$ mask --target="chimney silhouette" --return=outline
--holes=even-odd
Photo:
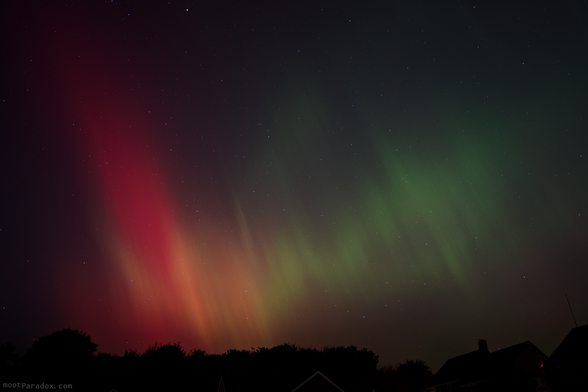
[[[479,351],[489,353],[487,342],[487,341],[483,339],[479,339],[478,342]]]

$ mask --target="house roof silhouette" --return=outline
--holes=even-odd
[[[548,360],[545,366],[549,381],[550,391],[557,392],[564,392],[582,390],[586,388],[585,381],[588,376],[588,358],[585,356],[588,349],[588,325],[573,328],[554,351]]]
[[[494,352],[490,352],[485,341],[480,339],[478,350],[449,359],[431,379],[428,390],[434,390],[434,387],[446,384],[456,384],[462,387],[472,386],[486,383],[499,384],[501,380],[505,380],[514,377],[532,379],[542,377],[541,370],[543,363],[548,357],[529,341],[514,345]]]
[[[551,355],[548,361],[550,367],[565,365],[578,362],[586,361],[586,352],[588,352],[588,324],[580,327],[573,328]]]
[[[329,379],[325,376],[319,371],[317,371],[311,376],[294,389],[293,388],[292,392],[316,392],[320,391],[325,392],[345,392],[335,384]]]

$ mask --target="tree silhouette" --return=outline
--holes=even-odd
[[[380,375],[378,384],[380,390],[391,390],[399,392],[416,392],[422,389],[433,374],[429,366],[428,366],[421,360],[415,359],[417,360],[411,360],[391,366],[391,365],[380,368]]]
[[[90,336],[78,330],[73,330],[68,328],[55,332],[50,335],[42,337],[35,341],[27,351],[23,358],[23,365],[28,376],[35,380],[53,380],[64,383],[88,377],[90,368],[92,367],[95,353],[98,345],[92,342]]]
[[[160,343],[156,343],[148,348],[140,357],[141,370],[145,376],[143,379],[148,381],[146,386],[150,389],[161,389],[178,390],[182,388],[185,381],[184,373],[186,373],[185,364],[185,352],[181,346],[180,342],[175,343],[168,343],[164,345]]]
[[[96,350],[98,345],[92,342],[90,336],[78,330],[73,330],[68,328],[55,332],[50,335],[40,338],[33,343],[25,355],[27,361],[60,361],[69,362],[86,361],[92,358]]]
[[[148,348],[141,356],[141,360],[149,363],[153,362],[159,365],[169,365],[167,364],[175,365],[178,363],[182,362],[186,355],[185,352],[181,346],[180,342],[175,343],[168,343],[164,345],[160,343],[156,343]]]

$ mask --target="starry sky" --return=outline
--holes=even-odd
[[[303,347],[354,346],[371,349],[385,365],[419,357],[436,371],[446,359],[477,349],[477,338],[487,339],[491,351],[529,340],[549,356],[574,325],[565,297],[567,293],[579,326],[588,322],[588,94],[587,1],[538,1],[529,6],[486,1],[364,2],[148,2],[103,1],[9,2],[1,4],[1,53],[2,185],[0,189],[0,336],[22,352],[37,338],[63,328],[78,328],[90,335],[100,351],[122,354],[126,348],[143,351],[154,342],[180,342],[184,348],[220,352],[292,343]]]

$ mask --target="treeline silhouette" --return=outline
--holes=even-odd
[[[318,370],[346,392],[362,391],[416,392],[424,385],[432,374],[430,368],[420,360],[411,360],[392,366],[378,367],[378,357],[372,351],[351,346],[347,347],[304,348],[291,344],[284,344],[271,348],[257,348],[250,351],[233,349],[221,354],[208,354],[200,349],[186,353],[180,343],[154,344],[141,354],[134,350],[125,352],[123,356],[97,352],[97,344],[93,343],[89,335],[77,330],[63,329],[35,341],[22,357],[17,354],[14,345],[7,343],[0,345],[0,382],[7,383],[46,384],[58,389],[59,384],[71,385],[74,390],[93,391],[142,391],[146,390],[185,391],[218,391],[221,375],[226,392],[242,390],[290,392]]]

